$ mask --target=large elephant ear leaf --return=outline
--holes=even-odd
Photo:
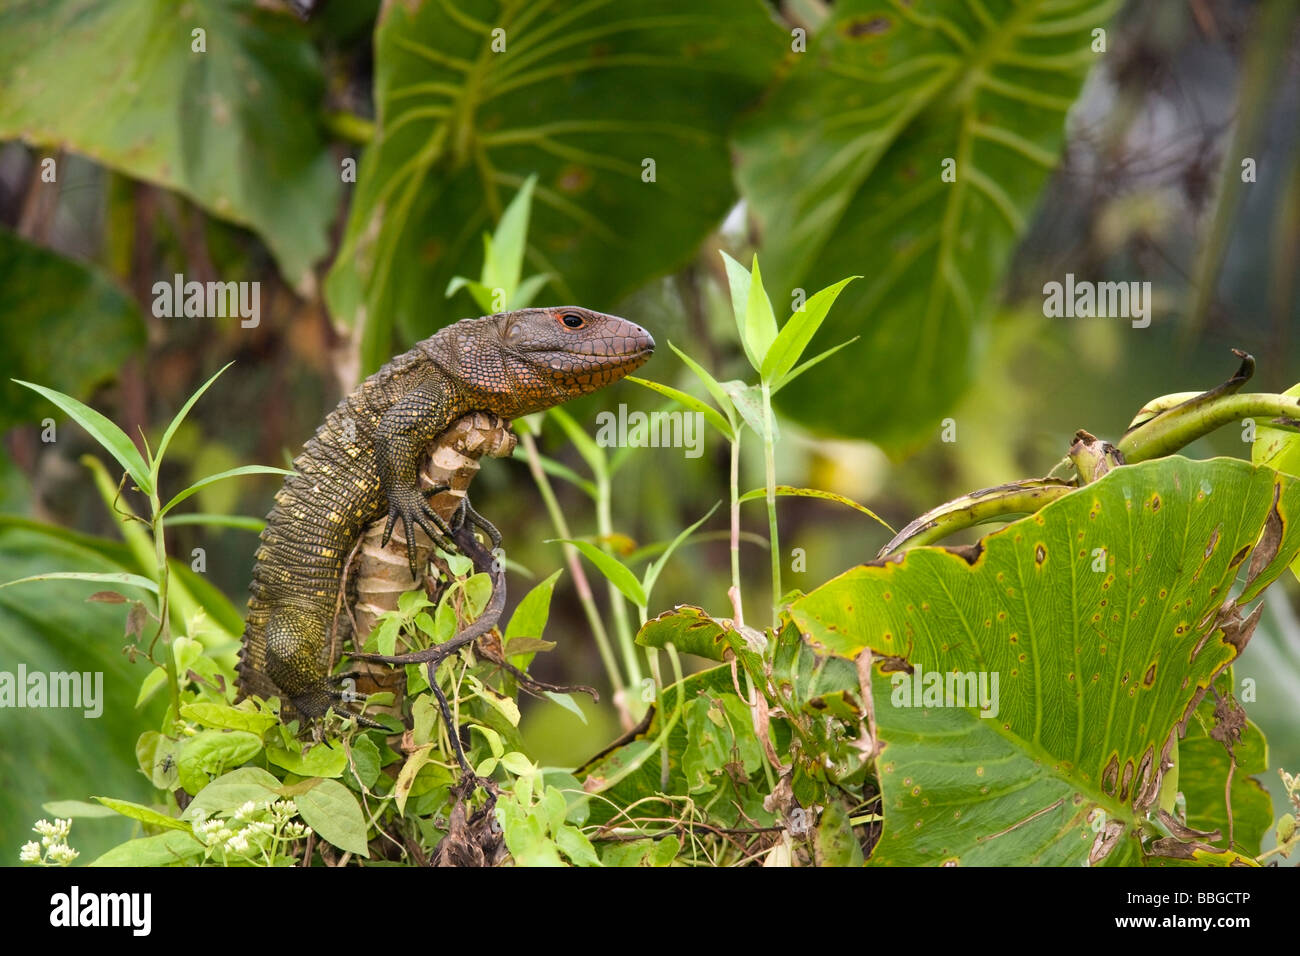
[[[328,251],[328,228],[337,207],[341,178],[328,152],[319,115],[325,88],[320,63],[305,33],[288,18],[262,9],[254,0],[134,0],[128,3],[85,3],[80,0],[51,0],[43,3],[0,3],[0,139],[19,138],[43,148],[69,148],[127,175],[181,192],[219,217],[253,229],[266,241],[288,282],[306,294],[315,289],[312,265]]]
[[[558,297],[604,307],[650,278],[681,265],[734,202],[728,134],[733,118],[762,95],[788,39],[757,0],[639,0],[634,4],[580,0],[458,0],[454,3],[386,4],[376,33],[377,134],[361,164],[348,227],[326,289],[332,313],[344,325],[363,328],[363,364],[372,369],[390,356],[394,327],[408,340],[424,337],[458,316],[442,296],[453,276],[479,274],[481,236],[492,228],[529,174],[537,173],[526,271],[552,274]]]
[[[1023,232],[1062,145],[1065,117],[1091,64],[1100,59],[1093,34],[1119,9],[1120,0],[981,0],[977,2],[841,0],[782,83],[737,130],[740,185],[760,225],[773,301],[788,301],[796,288],[819,289],[849,274],[865,277],[847,288],[812,346],[813,353],[860,334],[858,341],[782,392],[781,411],[816,429],[898,445],[914,442],[918,429],[943,416],[964,387],[971,362],[971,336],[985,319],[1014,244]]]
[[[848,571],[792,604],[791,617],[815,647],[852,658],[868,647],[881,659],[875,686],[885,827],[872,862],[902,864],[1108,864],[1151,861],[1173,845],[1150,842],[1165,775],[1174,764],[1176,729],[1190,718],[1211,684],[1241,653],[1263,608],[1246,606],[1300,554],[1300,479],[1234,459],[1168,458],[1122,468],[965,548],[922,547]],[[1187,808],[1189,820],[1217,820],[1218,807],[1205,801]],[[1196,791],[1196,796],[1224,791],[1227,776]],[[1258,839],[1257,820],[1236,836]],[[1184,842],[1172,849],[1205,850]]]

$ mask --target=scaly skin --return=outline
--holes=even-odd
[[[345,562],[365,527],[387,514],[389,530],[400,519],[407,537],[413,578],[419,580],[413,544],[415,524],[437,539],[445,529],[419,489],[417,471],[426,447],[462,415],[485,410],[508,420],[546,409],[615,382],[644,363],[653,352],[654,341],[644,329],[624,319],[574,306],[523,310],[456,322],[392,360],[337,405],[294,463],[296,473],[285,480],[260,538],[238,671],[240,696],[283,696],[307,719],[318,718],[343,697],[328,675],[330,630]]]

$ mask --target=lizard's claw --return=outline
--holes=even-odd
[[[450,541],[451,531],[447,524],[430,506],[422,494],[417,492],[410,496],[390,500],[388,518],[380,546],[387,546],[396,522],[400,518],[403,523],[408,559],[413,580],[420,581],[419,564],[414,531],[415,526],[419,526],[437,545],[445,550],[455,550],[455,544]]]

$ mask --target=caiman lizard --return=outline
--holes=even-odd
[[[329,633],[344,567],[355,543],[369,523],[387,515],[385,543],[397,520],[403,522],[413,580],[421,579],[415,556],[414,525],[439,542],[450,536],[450,530],[432,510],[418,484],[417,471],[425,448],[464,414],[487,411],[506,420],[541,411],[613,383],[643,364],[653,352],[654,340],[643,328],[625,319],[574,306],[526,309],[455,322],[388,363],[341,401],[307,443],[276,497],[257,551],[247,618],[237,670],[239,697],[281,695],[306,719],[319,718],[344,696],[329,674]]]

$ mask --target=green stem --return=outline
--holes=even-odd
[[[374,138],[376,130],[375,122],[352,113],[342,111],[325,113],[322,117],[322,123],[328,133],[335,138],[359,145],[368,145]]]
[[[629,624],[626,598],[612,581],[607,581],[607,591],[616,632],[630,686],[640,686],[642,679],[641,662],[637,654],[632,631]],[[613,533],[611,501],[612,491],[608,474],[596,475],[597,497],[596,504],[598,534],[605,550],[612,554],[611,542]]]
[[[165,546],[164,520],[159,514],[161,503],[156,491],[150,495],[150,505],[155,553],[157,580],[159,591],[158,603],[160,619],[159,632],[163,645],[163,650],[173,721],[180,721],[179,680],[169,624],[170,620],[168,597],[169,570]]]
[[[735,437],[731,440],[730,457],[730,543],[731,582],[739,603],[741,593],[740,574],[740,528],[739,469],[741,430],[737,428],[734,432]]]
[[[772,585],[773,628],[779,626],[781,606],[781,600],[783,593],[781,581],[781,557],[778,535],[775,488],[775,444],[773,438],[773,423],[770,386],[764,381],[761,386],[764,421],[764,443],[766,499],[768,513]]]
[[[598,650],[617,699],[625,697],[625,684],[610,644],[607,632],[594,601],[594,596],[582,566],[578,549],[564,542],[562,549],[575,584],[575,589],[597,644]],[[542,467],[535,442],[530,434],[524,433],[520,439],[525,450],[530,470],[558,536],[567,539],[573,538],[548,479]]]

